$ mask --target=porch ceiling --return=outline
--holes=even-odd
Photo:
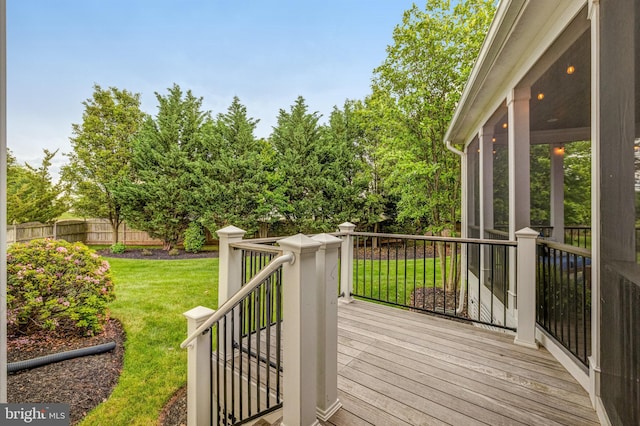
[[[499,138],[508,131],[501,126],[505,122],[499,114],[502,105],[506,117],[504,102],[510,90],[515,87],[531,86],[532,90],[531,113],[532,143],[552,143],[566,139],[574,140],[589,136],[590,112],[590,52],[589,22],[586,16],[586,1],[570,0],[559,2],[530,2],[519,0],[500,1],[495,18],[444,140],[457,144],[465,144],[470,142],[481,126],[490,121],[491,117],[497,118],[494,134]],[[574,63],[575,72],[569,76],[566,72],[569,62]],[[538,93],[544,93],[544,99],[537,100]]]

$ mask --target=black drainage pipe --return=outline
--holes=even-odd
[[[116,346],[116,342],[111,342],[89,347],[52,354],[28,360],[20,361],[7,364],[7,372],[11,373],[22,370],[34,368],[78,357],[98,354],[113,350]]]

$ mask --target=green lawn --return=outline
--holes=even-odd
[[[213,309],[217,308],[218,259],[170,260],[166,261],[117,259],[109,259],[115,284],[116,299],[110,306],[112,315],[123,323],[127,337],[124,365],[120,379],[110,398],[90,413],[81,425],[155,425],[159,412],[174,392],[186,383],[186,350],[180,349],[179,345],[186,336],[186,319],[181,315],[199,304]]]
[[[416,288],[427,287],[442,287],[442,281],[440,264],[438,258],[422,258],[405,260],[364,260],[354,261],[354,269],[358,272],[354,274],[353,291],[355,295],[367,297],[392,303],[409,304],[411,292]],[[447,257],[447,267],[452,258]]]

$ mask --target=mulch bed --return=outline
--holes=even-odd
[[[411,293],[410,300],[410,305],[422,308],[420,309],[410,309],[411,311],[423,313],[428,313],[425,310],[443,313],[443,307],[445,312],[451,315],[455,312],[456,308],[460,306],[461,302],[458,294],[457,299],[455,293],[450,291],[446,292],[441,288],[425,287],[416,289]],[[467,313],[467,307],[465,303],[464,308],[460,314],[457,314],[457,317],[464,318],[468,318]],[[434,292],[435,294],[435,304],[434,301]]]
[[[50,333],[27,336],[8,336],[7,345],[7,356],[10,363],[114,341],[117,345],[114,350],[101,354],[77,358],[9,374],[7,382],[8,402],[13,403],[31,402],[36,403],[65,403],[70,405],[71,424],[79,423],[87,413],[109,397],[119,378],[123,363],[125,334],[119,321],[111,318],[100,335],[88,337],[69,334],[54,336]],[[128,249],[125,253],[115,254],[106,249],[98,251],[101,256],[134,259],[161,260],[174,260],[218,257],[218,251],[209,251],[197,253],[188,253],[181,249],[177,255],[171,255],[165,250],[149,248],[144,255],[142,249]],[[186,387],[177,392],[165,407],[161,416],[161,425],[171,426],[186,425]]]
[[[177,391],[164,407],[159,417],[158,422],[158,426],[185,426],[187,423],[187,387],[185,386]]]
[[[89,337],[69,335],[55,337],[48,333],[28,337],[8,336],[7,355],[9,362],[21,361],[60,352],[92,346],[113,341],[117,344],[115,349],[105,353],[72,359],[43,366],[8,374],[8,402],[13,403],[31,402],[36,403],[66,403],[70,405],[71,424],[77,424],[89,411],[108,398],[117,383],[122,368],[125,336],[120,321],[110,319],[106,325],[104,330],[100,335]]]
[[[197,253],[190,253],[179,249],[178,254],[172,255],[167,251],[165,250],[154,248],[149,248],[147,249],[128,249],[123,253],[118,254],[110,252],[110,249],[102,249],[97,251],[98,254],[105,257],[133,259],[150,260],[179,260],[203,258],[218,258],[218,251],[204,251]]]

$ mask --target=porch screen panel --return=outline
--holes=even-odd
[[[601,177],[600,190],[600,251],[601,255],[600,282],[600,310],[601,398],[612,424],[640,424],[640,269],[637,258],[635,225],[637,221],[636,205],[637,193],[637,158],[634,154],[636,141],[639,137],[638,127],[640,108],[640,63],[638,51],[640,47],[640,0],[607,0],[600,2],[601,51],[599,60],[600,68],[600,135],[599,164]]]

